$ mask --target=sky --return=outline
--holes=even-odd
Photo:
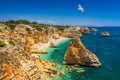
[[[0,21],[4,21],[13,19],[16,20],[23,19],[32,21],[36,21],[40,23],[56,24],[67,25],[80,25],[97,26],[120,26],[120,0],[0,0]],[[80,10],[78,10],[78,4],[81,4],[85,11],[84,15]]]

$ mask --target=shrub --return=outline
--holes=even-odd
[[[9,43],[10,44],[14,46],[15,46],[15,45],[14,41],[10,40]]]
[[[30,28],[26,28],[26,31],[31,31],[31,29]]]
[[[2,30],[0,28],[0,33],[2,33]]]
[[[34,27],[32,28],[34,28],[39,31],[42,31],[42,29],[41,25],[37,24],[32,26]]]
[[[4,47],[6,45],[5,42],[0,41],[0,47]]]

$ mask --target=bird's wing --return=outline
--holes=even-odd
[[[82,7],[79,3],[78,6],[80,9]]]

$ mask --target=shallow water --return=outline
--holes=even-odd
[[[64,77],[60,77],[52,78],[52,80],[120,80],[120,59],[119,61],[120,57],[120,28],[116,27],[117,28],[109,27],[105,27],[101,28],[99,27],[97,32],[96,33],[92,32],[88,35],[84,35],[81,39],[81,40],[88,49],[98,56],[99,60],[101,61],[102,65],[100,68],[86,67],[82,67],[80,66],[76,68],[82,69],[85,71],[81,72],[77,72],[75,68],[72,72],[73,73],[68,73],[66,67],[62,65],[63,60],[65,52],[69,44],[70,40],[71,39],[68,39],[57,44],[56,44],[58,47],[58,51],[54,51],[56,50],[53,48],[47,48],[48,54],[41,54],[40,56],[43,60],[47,60],[56,62],[58,64],[57,67],[60,68],[62,67],[63,68],[59,71],[62,71],[66,73],[66,76]],[[103,31],[109,31],[111,35],[110,37],[103,37],[99,34]]]

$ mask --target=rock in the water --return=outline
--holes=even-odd
[[[110,33],[106,31],[107,32],[102,32],[101,34],[102,36],[109,37],[110,35]]]
[[[75,36],[74,36],[68,48],[64,57],[64,64],[71,64],[69,65],[77,64],[87,66],[92,66],[96,67],[101,66],[101,64],[98,59],[96,55],[91,52],[87,49],[85,47],[80,40],[79,37]]]
[[[84,34],[89,34],[90,32],[89,28],[87,27],[83,27],[85,28],[81,28],[81,32]]]
[[[53,44],[55,43],[50,43],[50,47],[55,48],[56,48],[58,47]]]
[[[86,71],[82,68],[78,68],[76,72],[81,73]]]
[[[65,73],[64,72],[60,72],[60,76],[63,77],[65,76]]]
[[[92,28],[91,30],[92,32],[96,32],[99,31],[95,28]]]

